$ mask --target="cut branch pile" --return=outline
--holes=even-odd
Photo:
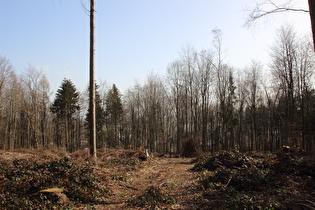
[[[315,163],[313,158],[302,157],[284,153],[280,155],[263,154],[257,155],[247,155],[234,151],[223,151],[212,155],[207,156],[207,158],[201,159],[196,163],[192,171],[201,171],[200,180],[200,186],[202,187],[204,197],[209,200],[209,208],[218,209],[289,209],[304,209],[306,205],[311,205],[314,210],[315,196]]]
[[[56,161],[50,161],[39,164],[29,159],[16,159],[11,161],[0,159],[0,208],[9,209],[38,209],[67,208],[79,203],[82,204],[95,204],[104,202],[109,192],[107,185],[108,185],[107,177],[98,175],[95,171],[94,166],[89,164],[81,165],[76,164],[69,158],[65,157]]]

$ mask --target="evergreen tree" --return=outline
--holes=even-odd
[[[65,78],[62,83],[56,94],[55,99],[50,109],[52,113],[56,114],[55,123],[56,129],[56,135],[55,135],[57,146],[66,148],[71,151],[75,150],[74,146],[73,129],[73,122],[72,118],[74,113],[78,111],[81,108],[78,104],[79,98],[79,94],[71,80]]]
[[[105,146],[104,135],[103,127],[105,123],[105,111],[102,105],[102,100],[101,98],[98,90],[99,86],[97,84],[95,87],[95,97],[96,115],[96,137],[97,147],[100,148]],[[85,124],[88,130],[88,134],[89,134],[90,118],[90,106],[86,115],[85,122]]]
[[[74,113],[80,109],[79,105],[78,107],[79,94],[76,89],[72,81],[65,78],[62,83],[60,87],[57,91],[56,96],[51,108],[51,112],[58,115],[56,116],[59,118],[71,118]]]
[[[110,89],[105,101],[106,107],[105,113],[106,115],[106,122],[108,143],[110,147],[115,147],[120,145],[119,141],[122,140],[118,138],[120,138],[119,131],[120,131],[119,126],[120,125],[122,121],[123,111],[123,106],[121,101],[121,97],[118,89],[115,84],[113,84],[112,89]]]
[[[227,131],[225,135],[226,135],[226,144],[227,142],[226,148],[231,149],[231,148],[234,149],[235,143],[235,139],[234,134],[235,134],[234,130],[236,125],[237,125],[237,119],[235,115],[235,103],[237,98],[235,93],[236,87],[234,83],[234,80],[232,71],[230,69],[229,73],[228,82],[228,93],[226,111],[226,121]]]

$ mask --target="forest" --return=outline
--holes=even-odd
[[[135,149],[142,146],[153,152],[168,154],[181,155],[184,144],[189,140],[194,142],[201,151],[208,152],[226,150],[275,152],[285,146],[308,152],[315,152],[315,123],[314,54],[311,36],[299,33],[290,24],[278,28],[273,45],[269,47],[270,55],[269,63],[262,64],[258,58],[248,61],[249,65],[241,69],[237,69],[227,63],[223,47],[221,30],[212,30],[213,38],[210,49],[197,51],[191,45],[180,50],[178,58],[170,62],[164,76],[152,73],[142,84],[137,83],[122,93],[114,83],[110,88],[98,84],[96,88],[96,110],[97,148],[114,148]],[[29,65],[22,74],[17,74],[9,59],[2,55],[0,61],[0,150],[25,149],[61,149],[72,152],[88,147],[88,128],[89,122],[88,95],[87,91],[79,91],[69,77],[62,81],[58,90],[50,90],[49,80],[39,68]]]

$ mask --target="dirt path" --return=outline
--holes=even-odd
[[[194,165],[190,163],[192,159],[174,158],[161,158],[155,159],[146,162],[144,167],[137,171],[129,174],[127,181],[115,181],[111,187],[113,189],[112,196],[109,197],[108,204],[103,206],[99,205],[96,209],[134,209],[131,207],[126,205],[126,202],[131,199],[143,194],[145,190],[152,186],[159,188],[161,192],[166,194],[175,199],[176,203],[172,205],[167,209],[197,209],[196,206],[200,197],[196,191],[196,177],[193,173],[188,171]]]

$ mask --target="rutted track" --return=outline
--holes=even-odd
[[[161,191],[166,193],[175,200],[175,204],[168,206],[168,209],[197,209],[198,201],[200,197],[196,191],[196,176],[188,170],[194,166],[190,163],[192,159],[176,158],[159,158],[148,161],[144,167],[130,174],[126,182],[117,182],[113,183],[112,189],[114,189],[112,196],[109,197],[107,205],[100,205],[96,207],[99,209],[131,209],[133,208],[127,205],[127,201],[144,193],[147,188],[151,186],[161,189]]]

